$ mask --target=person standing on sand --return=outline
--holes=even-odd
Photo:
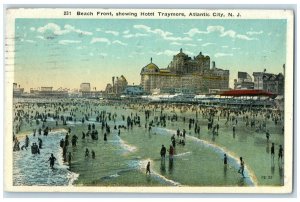
[[[26,134],[25,143],[25,144],[26,149],[29,145],[29,139],[27,135]]]
[[[150,173],[149,174],[149,176],[151,172],[150,169],[150,160],[147,164],[146,169],[146,174]]]
[[[274,164],[274,162],[275,150],[274,143],[272,143],[271,150],[271,163]]]

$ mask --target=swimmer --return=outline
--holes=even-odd
[[[227,156],[228,155],[224,154],[224,166],[227,166]]]
[[[240,169],[239,167],[238,173],[240,173],[243,177],[244,178],[245,178],[244,173],[244,162],[242,157],[240,157]]]
[[[166,149],[164,145],[163,144],[160,152],[160,153],[162,160],[165,160]]]
[[[86,148],[85,155],[85,157],[89,157],[89,152],[88,148]]]
[[[56,159],[53,154],[52,152],[51,155],[48,161],[50,161],[50,165],[51,169],[53,169],[55,161],[56,161]]]

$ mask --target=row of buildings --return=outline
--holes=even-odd
[[[253,76],[254,80],[247,72],[238,72],[238,79],[234,79],[234,89],[255,89],[262,90],[275,94],[279,95],[283,95],[284,93],[284,76],[282,73],[276,74],[268,73],[267,74],[265,69],[264,72],[253,72]]]
[[[51,87],[42,87],[39,89],[31,89],[29,94],[37,96],[46,96],[65,97],[69,96],[84,97],[118,97],[122,95],[126,95],[163,94],[173,94],[177,93],[192,94],[204,94],[213,93],[219,91],[225,91],[229,89],[229,71],[221,68],[217,68],[216,63],[210,60],[210,56],[204,55],[200,52],[196,57],[191,57],[184,53],[182,49],[180,49],[179,53],[173,56],[172,60],[166,68],[159,68],[150,58],[150,63],[143,67],[142,68],[140,74],[141,81],[140,85],[128,85],[128,82],[124,75],[112,77],[112,83],[108,83],[104,91],[97,91],[95,87],[92,90],[90,83],[81,83],[79,91],[70,93],[65,89],[59,89],[55,90]],[[279,95],[283,95],[284,91],[284,75],[267,73],[266,70],[263,72],[253,72],[253,78],[246,72],[238,72],[238,79],[234,79],[234,89],[259,89]],[[14,84],[14,96],[19,96],[24,93],[24,89],[17,86],[17,84]]]

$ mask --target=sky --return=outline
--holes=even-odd
[[[211,62],[215,61],[218,68],[230,70],[230,87],[233,87],[233,81],[237,76],[237,71],[247,71],[251,76],[253,72],[266,70],[271,73],[279,73],[283,71],[282,65],[286,63],[286,20],[269,20],[263,19],[245,20],[175,19],[170,20],[160,19],[133,20],[118,19],[16,19],[15,26],[15,60],[14,81],[28,92],[30,88],[37,88],[43,86],[52,86],[54,90],[59,88],[78,89],[81,83],[88,82],[98,90],[104,90],[107,83],[111,83],[111,77],[124,75],[129,84],[140,84],[140,70],[149,63],[151,57],[156,65],[160,68],[166,68],[176,53],[182,48],[183,52],[193,57],[201,53],[210,56]]]

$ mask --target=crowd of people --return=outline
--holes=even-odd
[[[192,135],[201,139],[206,123],[208,134],[212,136],[212,142],[220,135],[223,128],[231,126],[233,137],[235,137],[238,129],[245,128],[260,134],[265,134],[265,140],[268,145],[272,140],[271,127],[281,128],[282,136],[284,133],[284,120],[282,111],[270,109],[240,108],[239,109],[229,108],[204,107],[196,105],[188,105],[170,104],[117,102],[103,103],[99,106],[99,101],[89,100],[83,100],[62,99],[62,100],[38,102],[18,102],[14,104],[13,145],[13,151],[19,151],[28,148],[31,141],[27,134],[24,140],[24,145],[20,146],[18,135],[21,131],[32,130],[32,137],[39,136],[38,142],[32,142],[31,148],[32,154],[39,154],[42,150],[44,144],[40,136],[47,136],[53,130],[59,128],[63,128],[67,130],[65,138],[61,139],[59,144],[62,149],[62,157],[65,163],[71,164],[75,157],[72,153],[72,148],[77,147],[79,143],[79,133],[71,130],[70,122],[80,125],[82,129],[81,134],[81,140],[102,141],[98,136],[103,135],[103,141],[107,142],[112,131],[116,131],[116,135],[121,136],[121,133],[138,128],[143,124],[150,135],[154,127],[161,127],[165,128],[170,126],[174,127],[180,123],[183,128],[177,128],[176,133],[171,136],[170,143],[168,150],[164,144],[161,146],[160,155],[163,163],[168,153],[170,163],[173,163],[176,147],[180,146],[184,147],[188,144],[187,135]],[[272,142],[271,153],[272,162],[274,163],[275,147],[278,147],[278,161],[283,164],[283,150],[282,143],[278,143]],[[94,160],[96,157],[95,149],[86,147],[83,155],[87,159],[91,156]],[[244,171],[245,163],[243,157],[240,157],[240,168],[238,171],[244,178]],[[49,159],[51,168],[53,168],[56,159],[52,153]],[[145,173],[150,174],[150,162],[148,162]],[[229,164],[228,159],[226,154],[224,154],[224,165]],[[114,108],[123,109],[123,112],[115,112]],[[107,111],[107,106],[111,107],[111,111]]]

